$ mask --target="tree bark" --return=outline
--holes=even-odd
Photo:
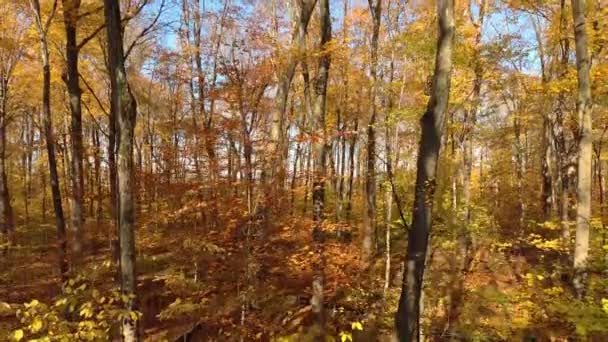
[[[352,135],[351,135],[349,147],[349,165],[348,188],[347,195],[346,214],[346,218],[350,220],[352,213],[352,202],[354,181],[355,171],[355,159],[356,147],[358,132],[358,118],[355,118],[355,121]]]
[[[137,311],[137,299],[136,295],[137,283],[135,265],[135,241],[134,166],[133,153],[134,131],[136,120],[136,102],[128,83],[125,64],[119,0],[104,0],[105,16],[107,33],[109,72],[111,83],[111,98],[117,121],[118,153],[117,157],[118,199],[118,216],[120,256],[121,289],[123,294],[127,296],[126,309],[130,311]],[[122,336],[124,341],[130,342],[139,340],[138,320],[128,316],[122,320]]]
[[[83,159],[82,117],[81,102],[81,90],[79,84],[79,75],[78,66],[79,50],[77,42],[77,23],[79,14],[80,0],[62,0],[65,30],[66,34],[66,68],[64,78],[67,85],[71,115],[71,127],[70,127],[72,154],[71,172],[72,174],[72,196],[71,227],[74,233],[74,240],[72,246],[73,258],[75,262],[80,259],[82,251],[84,215],[84,182]]]
[[[92,141],[94,148],[94,179],[96,187],[96,197],[97,202],[95,214],[96,220],[96,224],[99,229],[103,215],[103,197],[104,197],[102,184],[101,177],[101,149],[100,145],[99,130],[96,128],[92,128]]]
[[[314,161],[312,198],[313,202],[313,248],[314,248],[312,294],[311,303],[319,338],[324,335],[324,267],[325,263],[324,248],[324,216],[326,171],[327,137],[327,128],[325,123],[327,88],[329,76],[330,56],[326,48],[331,39],[331,24],[329,0],[320,0],[320,47],[322,51],[318,63],[318,73],[314,87],[315,100],[313,110],[313,117],[316,137],[313,141],[312,149]]]
[[[541,190],[541,204],[545,222],[551,219],[555,211],[555,204],[553,191],[554,187],[553,175],[551,166],[553,161],[552,144],[551,123],[549,113],[543,112],[543,128],[542,147],[543,153],[541,165],[541,173],[542,177]],[[545,51],[540,24],[539,20],[532,20],[539,52],[539,60],[541,68],[541,77],[543,88],[545,90],[549,79],[546,66],[546,58]]]
[[[576,232],[574,256],[574,273],[573,284],[577,297],[581,300],[585,292],[587,274],[586,269],[589,250],[589,234],[591,214],[591,183],[592,145],[593,141],[592,130],[592,104],[590,70],[590,62],[588,53],[585,11],[585,0],[572,0],[572,11],[574,23],[576,50],[576,60],[578,84],[578,91],[577,108],[580,137],[578,148],[577,206]]]
[[[283,138],[280,133],[284,131],[283,125],[289,91],[298,63],[301,60],[310,19],[317,0],[298,0],[299,11],[299,15],[295,18],[296,22],[292,37],[291,46],[297,48],[295,56],[289,56],[285,65],[283,65],[278,75],[278,83],[274,106],[271,115],[270,141],[268,146],[270,157],[266,159],[268,163],[266,167],[267,178],[266,193],[266,204],[272,206],[272,195],[277,193],[284,185],[285,171],[285,163],[283,159]]]
[[[8,124],[8,114],[6,110],[7,109],[9,82],[13,68],[10,64],[7,69],[4,65],[0,65],[0,221],[0,231],[5,234],[7,234],[10,241],[15,226],[12,204],[11,206],[10,193],[8,183],[6,167],[7,162],[6,149],[7,142],[6,133],[6,128]]]
[[[374,253],[376,224],[376,172],[375,168],[376,154],[376,127],[377,107],[376,103],[378,90],[377,67],[378,59],[378,45],[380,25],[381,24],[382,0],[368,0],[369,7],[372,17],[373,24],[371,42],[371,59],[370,72],[372,80],[372,86],[370,95],[370,99],[372,111],[367,130],[367,137],[368,141],[367,152],[366,195],[366,205],[363,241],[363,258],[366,262],[370,261]]]
[[[51,188],[57,233],[59,266],[62,282],[67,279],[68,266],[67,257],[67,243],[65,221],[60,190],[59,181],[55,151],[55,143],[52,122],[52,116],[50,103],[51,67],[50,69],[49,54],[47,36],[49,25],[52,20],[55,13],[56,1],[54,4],[52,12],[44,24],[42,20],[39,0],[31,0],[31,6],[34,13],[37,28],[39,36],[41,60],[43,69],[43,77],[42,100],[43,122],[49,168]]]
[[[563,242],[565,246],[570,246],[570,228],[568,223],[569,219],[569,196],[571,189],[571,178],[569,172],[569,168],[570,156],[568,152],[564,127],[566,112],[565,106],[567,93],[564,91],[560,91],[557,99],[556,104],[550,119],[553,133],[557,179],[557,193],[556,197],[559,198],[559,212],[561,221]],[[570,53],[570,41],[568,37],[567,26],[567,15],[566,0],[560,0],[560,7],[559,29],[560,39],[559,44],[561,56],[559,56],[559,69],[557,73],[558,78],[566,77],[566,73],[569,67]]]
[[[450,88],[454,34],[454,0],[439,0],[437,4],[439,31],[434,74],[429,102],[426,111],[421,120],[421,127],[422,131],[418,155],[414,205],[412,214],[413,218],[412,226],[408,235],[407,257],[405,261],[405,270],[399,305],[395,320],[398,337],[400,341],[419,341],[420,335],[420,298],[432,218],[433,199],[435,190],[437,165],[441,143],[441,138],[445,127],[445,113],[447,108]]]

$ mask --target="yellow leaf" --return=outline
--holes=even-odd
[[[353,322],[351,325],[352,330],[363,330],[363,327],[361,323],[359,322]]]
[[[353,341],[352,336],[350,333],[342,332],[340,334],[340,338],[341,342]]]
[[[31,324],[31,330],[33,333],[37,333],[42,327],[43,323],[41,319],[37,317],[36,317]]]
[[[19,341],[24,337],[24,333],[23,330],[19,329],[13,332],[13,338],[15,341]]]

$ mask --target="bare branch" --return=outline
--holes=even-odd
[[[157,14],[150,24],[142,30],[136,38],[131,43],[126,51],[125,55],[125,59],[129,56],[132,50],[136,45],[140,39],[141,39],[151,31],[156,25],[160,17],[164,10],[166,4],[165,0],[162,0]]]

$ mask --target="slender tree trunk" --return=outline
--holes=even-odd
[[[349,150],[349,165],[348,188],[347,194],[346,217],[348,219],[350,219],[352,214],[352,202],[354,181],[355,171],[355,159],[357,137],[358,133],[358,120],[359,119],[355,118],[353,133],[350,139]]]
[[[190,12],[190,5],[188,0],[182,0],[182,20],[184,24],[185,38],[185,44],[184,48],[188,51],[188,71],[189,75],[188,83],[193,131],[193,153],[192,157],[194,162],[195,172],[198,177],[202,177],[199,158],[199,136],[200,132],[197,117],[202,114],[198,112],[198,107],[196,102],[195,89],[195,72],[194,68],[195,58],[194,56],[196,52],[192,49],[192,29],[192,16]],[[194,20],[200,23],[200,17],[196,17]],[[149,93],[153,90],[150,82]],[[195,28],[198,27],[198,23],[195,23]],[[150,107],[148,104],[148,114]],[[197,11],[194,15],[198,15]]]
[[[8,236],[10,242],[14,230],[14,220],[13,211],[10,198],[10,194],[8,186],[7,172],[6,170],[7,166],[6,147],[7,142],[6,135],[6,128],[8,124],[7,119],[7,114],[5,110],[7,85],[0,85],[0,87],[4,88],[0,93],[1,108],[0,109],[0,221],[1,231]],[[0,76],[0,82],[4,81]]]
[[[117,175],[116,158],[117,150],[116,152],[117,140],[116,142],[117,134],[117,125],[115,104],[111,103],[108,121],[109,131],[107,151],[108,155],[108,164],[110,199],[110,206],[111,222],[114,227],[116,232],[118,228],[118,203],[117,188],[118,184]]]
[[[562,230],[562,237],[565,246],[570,246],[570,242],[569,211],[569,198],[571,178],[569,174],[569,157],[566,144],[566,139],[564,131],[564,123],[567,109],[565,107],[567,92],[561,91],[558,96],[554,110],[551,117],[551,125],[553,129],[555,157],[557,174],[557,193],[556,197],[560,198],[559,208]],[[559,29],[560,39],[559,43],[560,51],[560,64],[557,76],[559,79],[565,77],[569,66],[570,54],[570,43],[569,34],[567,31],[567,15],[566,0],[560,0],[560,6]]]
[[[341,109],[343,113],[342,116],[342,124],[340,128],[340,144],[341,142],[340,151],[340,168],[338,192],[337,220],[343,219],[344,197],[344,186],[346,167],[346,132],[348,127],[347,122],[347,118],[349,111],[348,100],[349,102],[348,93],[348,82],[349,78],[348,69],[348,63],[343,63],[342,74],[342,98]],[[348,37],[349,25],[348,21],[349,11],[349,0],[344,0],[343,5],[343,9],[344,21],[342,27],[342,43],[345,47],[348,42]]]
[[[62,133],[61,151],[62,153],[61,166],[62,170],[61,170],[64,181],[63,182],[63,193],[69,194],[69,187],[68,183],[70,183],[70,174],[68,168],[70,164],[70,155],[68,150],[69,146],[68,139],[68,134]],[[66,212],[66,216],[70,216],[70,206],[66,206],[68,207],[64,208]],[[67,127],[67,123],[64,119],[64,131],[70,130]]]
[[[22,187],[22,191],[24,203],[24,225],[29,227],[30,221],[30,210],[31,188],[31,170],[33,142],[33,118],[31,113],[27,113],[22,116],[22,128],[21,141],[23,145],[22,156],[22,178],[23,182]]]
[[[41,180],[42,192],[41,206],[42,216],[42,223],[46,223],[47,216],[46,218],[47,211],[47,185],[46,176],[45,172],[41,171],[39,171]],[[40,133],[42,136],[42,131]],[[42,154],[42,151],[39,152]]]
[[[377,72],[379,31],[381,22],[382,0],[369,0],[369,6],[372,17],[373,23],[371,42],[371,59],[370,72],[372,80],[372,87],[370,97],[372,111],[367,130],[367,137],[368,141],[367,152],[366,195],[366,204],[365,219],[363,241],[363,259],[369,263],[374,253],[374,247],[375,243],[374,234],[376,230],[376,172],[375,168],[376,152],[376,127],[377,107],[376,102],[377,98],[378,86]]]
[[[14,225],[15,225],[8,184],[7,173],[7,164],[6,147],[7,143],[6,130],[8,123],[6,110],[8,98],[8,83],[9,75],[0,74],[0,221],[0,231],[8,235],[9,239],[10,240],[14,230]]]
[[[96,195],[95,197],[97,201],[95,213],[97,227],[100,227],[103,216],[103,189],[101,179],[101,151],[99,135],[99,130],[96,128],[92,128],[92,141],[94,149],[94,180],[96,187]]]
[[[283,185],[284,172],[284,163],[281,159],[283,146],[282,145],[283,138],[281,136],[289,91],[295,72],[297,65],[300,60],[303,46],[307,32],[308,24],[317,0],[305,0],[299,2],[299,15],[295,18],[296,22],[292,37],[292,47],[297,47],[296,56],[291,56],[287,60],[286,64],[282,66],[278,76],[279,83],[277,89],[274,107],[271,114],[271,121],[269,152],[271,156],[268,160],[271,163],[267,166],[268,172],[268,179],[272,182],[281,186]],[[275,174],[279,179],[275,180]]]
[[[118,145],[118,158],[117,162],[118,178],[118,213],[120,256],[121,289],[123,294],[127,296],[126,309],[130,311],[137,311],[137,279],[135,267],[135,213],[133,144],[136,119],[136,103],[128,83],[124,57],[120,10],[120,2],[116,0],[104,0],[105,15],[107,34],[109,70],[111,85],[111,99],[114,104],[115,113],[117,121]],[[139,341],[139,322],[128,315],[122,322],[122,337],[125,342]]]
[[[390,285],[391,259],[391,238],[392,216],[392,201],[393,199],[391,186],[386,186],[385,193],[386,210],[385,223],[385,270],[384,279],[383,294],[386,296],[388,290]]]
[[[305,179],[304,184],[305,190],[304,197],[304,201],[303,214],[306,214],[308,206],[309,191],[309,187],[311,175],[310,171],[312,160],[312,149],[311,144],[308,145],[306,149],[307,150],[306,157],[306,165],[304,175]]]
[[[543,112],[543,130],[542,145],[543,153],[541,165],[542,182],[541,185],[541,203],[545,222],[550,220],[554,212],[555,204],[553,190],[553,175],[551,167],[552,165],[552,142],[551,121],[548,113]],[[543,89],[546,89],[549,79],[545,63],[546,56],[542,37],[542,33],[539,21],[533,20],[532,22],[534,29],[539,52],[539,59],[541,67],[541,76]]]
[[[49,60],[49,54],[47,36],[49,24],[55,13],[55,6],[46,24],[43,24],[42,20],[39,0],[31,0],[31,6],[35,15],[40,43],[40,49],[43,72],[42,106],[44,131],[45,135],[51,187],[57,232],[59,267],[62,281],[66,280],[68,271],[67,252],[67,243],[65,221],[62,204],[55,152],[55,144],[52,123],[52,118],[50,102],[51,80],[51,70]]]
[[[72,176],[72,194],[71,227],[74,233],[74,240],[72,244],[73,256],[74,261],[78,261],[81,257],[83,240],[84,208],[84,181],[83,158],[82,116],[81,103],[81,90],[79,84],[79,72],[78,68],[79,50],[77,43],[77,26],[80,4],[80,0],[62,0],[63,5],[64,21],[66,36],[66,73],[64,77],[66,83],[69,96],[69,101],[71,113],[71,128],[70,132],[71,136],[72,158],[71,170]]]
[[[587,272],[586,272],[589,249],[589,234],[591,214],[591,183],[592,145],[593,141],[592,130],[592,107],[590,71],[590,62],[588,53],[585,11],[585,0],[572,0],[572,9],[574,25],[576,48],[576,59],[578,82],[578,94],[577,107],[580,136],[578,151],[577,203],[577,213],[574,258],[574,274],[573,283],[577,297],[581,300],[585,292]]]
[[[329,0],[320,0],[320,48],[325,52],[319,57],[318,68],[318,73],[314,87],[315,99],[313,111],[313,116],[315,131],[321,138],[312,142],[312,151],[314,158],[314,168],[312,198],[313,202],[313,245],[314,251],[312,293],[311,303],[316,325],[318,329],[318,334],[316,339],[321,340],[324,335],[324,326],[325,322],[324,311],[324,269],[325,265],[324,244],[324,214],[325,198],[326,156],[328,148],[327,144],[328,135],[325,121],[327,89],[329,76],[330,60],[330,54],[324,50],[331,39],[331,24]]]
[[[517,182],[517,191],[519,218],[519,225],[520,233],[524,231],[525,226],[526,208],[524,191],[525,163],[525,147],[522,138],[522,126],[521,119],[515,114],[514,122],[515,140],[515,156],[517,171],[516,169]],[[567,201],[563,202],[567,204]]]
[[[439,31],[434,74],[430,97],[427,109],[421,120],[421,128],[422,132],[419,146],[412,225],[408,235],[407,257],[405,261],[405,270],[400,301],[396,317],[396,323],[397,333],[400,341],[419,341],[420,335],[420,299],[432,218],[433,199],[435,190],[437,165],[442,136],[445,124],[445,114],[447,109],[450,87],[452,63],[452,54],[454,38],[454,0],[439,0],[437,4]]]

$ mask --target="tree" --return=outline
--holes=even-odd
[[[320,9],[319,16],[320,42],[319,47],[321,51],[318,62],[318,72],[314,87],[315,96],[313,110],[313,116],[315,132],[312,146],[314,162],[312,199],[313,205],[313,247],[315,254],[313,264],[313,275],[311,304],[313,313],[315,317],[315,323],[319,329],[319,334],[323,336],[324,326],[324,269],[325,265],[324,246],[324,226],[325,189],[327,145],[328,134],[325,119],[326,113],[327,87],[329,78],[330,56],[327,46],[332,36],[329,0],[323,0],[319,1]]]
[[[573,283],[577,297],[581,300],[585,291],[587,261],[589,252],[589,234],[591,215],[591,209],[592,147],[593,143],[592,126],[592,107],[590,69],[590,62],[587,45],[586,18],[586,11],[585,0],[572,0],[572,11],[574,23],[576,50],[576,61],[578,84],[578,92],[577,109],[579,120],[579,126],[580,136],[578,144],[578,166],[577,189],[577,213],[574,258],[574,274]]]
[[[118,194],[118,221],[120,252],[121,291],[129,299],[125,302],[127,311],[137,311],[137,279],[135,267],[135,222],[134,167],[133,153],[134,133],[137,111],[135,99],[129,86],[125,65],[125,57],[123,47],[123,35],[121,26],[120,5],[119,0],[104,0],[107,37],[107,48],[109,72],[111,85],[111,99],[117,122],[117,162]],[[122,336],[124,341],[130,342],[139,340],[138,320],[129,315],[122,320]]]
[[[267,205],[273,204],[272,197],[279,190],[284,186],[283,182],[285,170],[285,163],[283,156],[284,140],[283,136],[285,116],[290,87],[295,74],[296,68],[303,56],[302,55],[310,19],[317,0],[297,0],[296,5],[299,10],[297,15],[293,17],[294,23],[292,33],[290,55],[286,57],[279,57],[279,59],[286,59],[286,62],[279,62],[280,67],[277,72],[278,84],[275,99],[275,105],[271,113],[271,121],[269,148],[269,152],[270,158],[267,158],[267,166],[265,171],[268,175],[267,183],[275,184],[275,186],[267,186],[267,190],[266,199]],[[273,177],[278,177],[278,181],[274,180]]]
[[[74,239],[72,243],[73,257],[74,261],[79,260],[82,250],[84,216],[85,212],[84,207],[84,180],[83,157],[82,117],[81,92],[79,81],[79,73],[78,64],[80,47],[77,42],[77,27],[81,0],[62,0],[64,21],[66,36],[66,68],[63,76],[67,86],[69,97],[69,102],[71,114],[71,127],[70,131],[71,137],[72,159],[71,169],[72,179],[72,192],[71,227],[74,232]]]
[[[51,71],[49,51],[47,38],[50,25],[56,12],[57,4],[56,0],[53,3],[52,9],[46,20],[42,19],[41,9],[39,0],[30,0],[30,4],[34,15],[40,43],[40,56],[42,64],[43,74],[42,103],[42,110],[44,131],[46,142],[47,155],[49,166],[50,180],[55,216],[55,222],[57,231],[59,266],[62,280],[66,280],[68,268],[67,255],[67,242],[65,226],[65,221],[59,184],[59,180],[55,150],[55,139],[53,131],[50,99],[51,95]]]
[[[413,220],[408,236],[407,254],[401,295],[395,321],[399,341],[418,341],[420,337],[420,298],[431,227],[432,223],[432,212],[436,181],[436,176],[441,140],[445,124],[445,113],[447,109],[451,80],[452,54],[454,39],[454,0],[438,0],[437,5],[437,13],[439,30],[433,79],[430,96],[426,111],[422,117],[420,123],[422,133],[421,135],[418,154],[414,205],[412,213]]]
[[[367,137],[368,141],[367,152],[366,195],[366,204],[365,221],[363,243],[363,258],[369,261],[373,254],[374,244],[374,236],[376,228],[376,172],[375,168],[376,160],[376,135],[377,105],[376,105],[378,89],[377,69],[378,61],[378,44],[380,27],[382,10],[382,0],[369,0],[369,7],[373,22],[371,42],[371,55],[370,72],[372,80],[372,86],[370,94],[371,110],[371,114],[367,129]]]
[[[10,95],[10,86],[15,68],[21,57],[23,52],[20,40],[23,33],[21,29],[15,25],[19,18],[11,18],[11,20],[6,20],[5,26],[0,28],[0,42],[4,45],[0,50],[0,221],[0,231],[9,236],[9,241],[14,230],[15,222],[7,175],[7,171],[8,157],[6,152],[7,148],[7,128],[10,122],[11,117],[8,111],[8,107]],[[9,5],[3,5],[0,10],[3,17],[12,15],[10,11],[5,11]]]

